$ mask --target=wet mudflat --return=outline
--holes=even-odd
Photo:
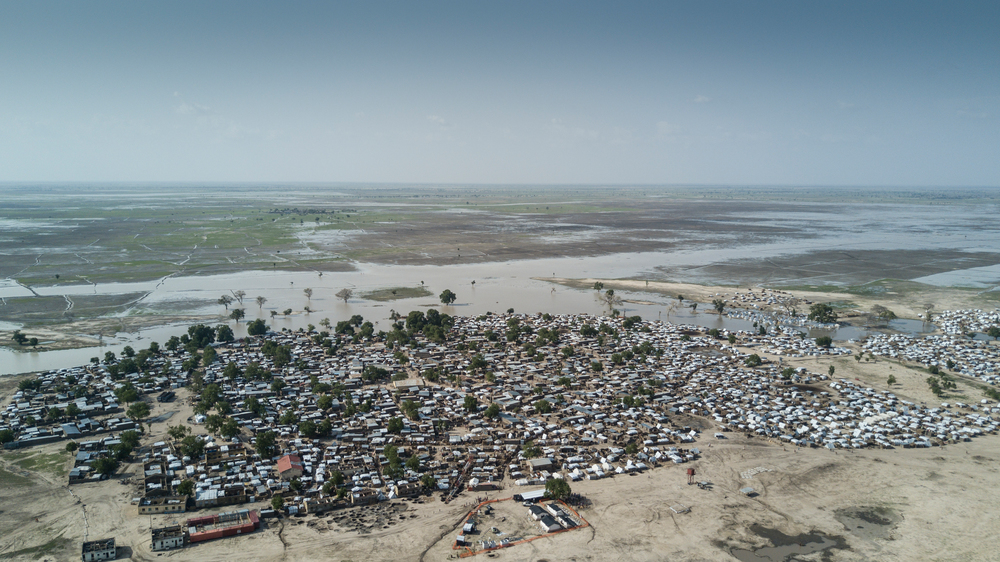
[[[794,556],[803,555],[834,549],[848,549],[845,538],[838,536],[829,536],[819,532],[798,534],[794,536],[786,535],[777,530],[754,524],[749,528],[752,532],[762,538],[769,540],[773,546],[750,550],[744,549],[731,549],[731,554],[742,562],[783,562]]]

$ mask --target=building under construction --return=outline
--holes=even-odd
[[[186,524],[189,543],[193,543],[220,538],[249,533],[260,528],[259,516],[256,510],[244,510],[191,519],[187,520]]]
[[[185,529],[179,525],[167,526],[169,527],[155,528],[151,529],[151,549],[154,551],[160,551],[183,547],[186,541],[186,536]]]

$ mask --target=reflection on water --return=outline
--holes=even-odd
[[[327,318],[333,323],[359,314],[376,323],[376,330],[389,330],[391,309],[402,313],[434,306],[451,315],[479,315],[488,311],[502,312],[510,308],[522,313],[586,314],[603,315],[609,311],[596,297],[596,291],[566,288],[531,277],[602,278],[641,277],[669,258],[664,253],[650,253],[584,258],[564,258],[447,266],[399,266],[359,265],[357,271],[324,273],[267,271],[252,271],[214,276],[169,278],[158,282],[97,285],[97,291],[106,294],[142,291],[150,293],[135,310],[122,316],[127,326],[129,314],[148,312],[221,316],[212,325],[223,321],[228,310],[215,303],[221,295],[242,289],[246,294],[243,305],[229,305],[245,308],[247,321],[263,317],[272,328],[298,330]],[[187,326],[177,325],[117,334],[112,338],[105,337],[105,347],[45,352],[25,352],[0,349],[0,375],[79,366],[109,350],[119,354],[124,346],[147,347],[152,340],[162,344],[172,335],[181,335]],[[618,307],[626,315],[727,330],[753,330],[752,321],[723,317],[713,312],[693,312],[684,306],[668,313],[667,306],[675,300],[654,293],[618,291],[625,298],[640,298],[655,304],[624,303]],[[365,292],[392,287],[414,287],[423,285],[435,296],[380,302],[360,299]],[[843,327],[832,335],[837,340],[859,338],[864,332],[852,327]],[[446,288],[459,295],[456,304],[443,307],[436,296]],[[355,296],[346,303],[334,295],[343,288],[353,288]],[[37,288],[41,294],[64,294],[68,287]],[[233,328],[238,337],[245,334],[245,322]],[[95,286],[76,286],[80,292],[95,291]],[[268,302],[258,308],[255,297],[264,296]],[[304,295],[305,288],[313,289],[311,299]],[[291,307],[293,314],[286,316],[282,312]],[[702,303],[703,311],[712,307]]]

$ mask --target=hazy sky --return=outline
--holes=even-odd
[[[539,2],[488,1],[434,2],[209,2],[0,1],[0,181],[310,181],[389,182],[908,185],[1000,185],[1000,2],[843,2],[821,1],[765,2]]]

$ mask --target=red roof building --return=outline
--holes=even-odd
[[[303,465],[301,459],[298,455],[290,454],[282,457],[277,461],[276,467],[278,472],[282,479],[292,479],[300,477],[303,472]]]

